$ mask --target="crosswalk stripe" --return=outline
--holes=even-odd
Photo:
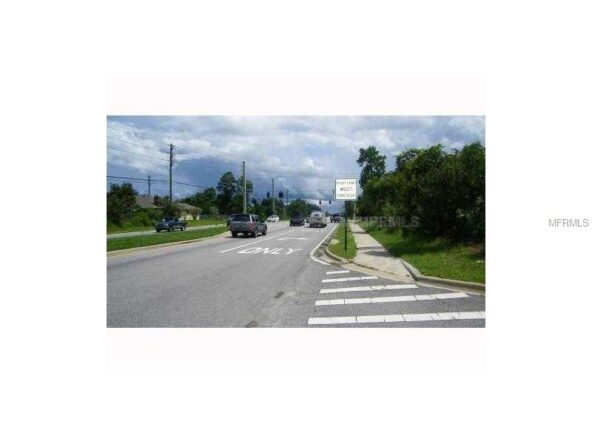
[[[460,298],[465,298],[469,296],[465,293],[460,292],[458,293],[445,293],[439,294],[417,295],[395,296],[382,297],[364,298],[338,299],[320,300],[315,301],[315,305],[319,306],[324,305],[360,304],[380,303],[397,302],[417,301],[445,299]]]
[[[381,315],[359,316],[326,317],[310,318],[308,320],[309,325],[353,324],[374,323],[410,322],[453,320],[485,319],[485,311],[476,311],[474,312],[450,312],[428,313],[402,314]]]
[[[341,278],[323,279],[322,282],[323,283],[345,282],[350,281],[371,280],[375,280],[379,278],[375,276],[362,276],[360,277],[351,277]]]
[[[325,273],[328,275],[333,274],[337,274],[350,273],[350,271],[348,270],[341,270],[339,271],[329,271]]]
[[[418,287],[414,284],[398,284],[396,285],[380,285],[372,286],[350,287],[323,289],[319,290],[321,294],[332,293],[357,292],[368,291],[398,290],[399,289],[414,289]]]

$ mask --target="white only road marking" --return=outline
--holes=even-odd
[[[379,323],[404,322],[412,322],[429,321],[481,319],[485,319],[485,312],[481,311],[479,312],[453,312],[431,313],[403,314],[383,315],[361,316],[327,317],[313,318],[309,318],[308,323],[310,325],[350,324]]]
[[[401,302],[416,301],[461,298],[469,297],[464,293],[442,293],[444,294],[420,295],[396,296],[386,297],[362,298],[341,299],[323,300],[317,300],[314,305],[330,305],[361,304],[378,303]]]
[[[303,250],[300,248],[295,249],[291,248],[281,248],[283,247],[278,248],[250,247],[243,250],[236,252],[239,254],[256,254],[261,253],[265,254],[280,255],[282,250],[288,250],[284,255],[289,255],[296,251]]]
[[[368,291],[398,290],[399,289],[414,289],[418,287],[414,284],[399,284],[397,285],[381,285],[373,286],[353,287],[322,289],[320,291],[321,294],[328,293],[357,292]]]
[[[221,251],[221,253],[225,253],[239,248],[243,248],[247,246],[262,242],[279,237],[279,236],[283,236],[289,233],[282,233],[280,234],[276,234],[278,235],[268,237],[266,236],[262,239],[249,243],[240,245],[226,250]],[[294,232],[299,230],[293,230],[289,232],[290,233]]]
[[[307,240],[310,238],[296,238],[289,237],[285,238],[281,238],[277,239],[280,241],[287,240]]]
[[[328,275],[333,274],[337,274],[350,273],[350,271],[348,270],[342,270],[340,271],[330,271],[325,273]]]
[[[327,283],[342,282],[350,281],[371,280],[375,280],[379,278],[375,276],[363,276],[361,277],[352,277],[342,278],[324,279],[323,278],[322,283]]]

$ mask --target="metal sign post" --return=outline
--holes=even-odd
[[[357,198],[357,178],[341,178],[335,180],[335,199],[343,201],[355,201]],[[346,208],[345,215],[345,229],[344,248],[347,252],[347,238],[348,224],[347,220],[348,212]]]

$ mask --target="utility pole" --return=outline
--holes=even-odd
[[[172,143],[170,144],[169,161],[169,200],[171,204],[173,200],[172,195],[172,176],[173,156],[173,151],[174,147]]]
[[[152,176],[148,175],[148,197],[152,196],[151,195],[151,177]]]
[[[275,214],[275,199],[274,182],[274,178],[272,178],[272,213]]]
[[[246,178],[246,163],[244,160],[242,163],[242,177],[243,197],[243,213],[246,213],[247,209],[247,205]]]

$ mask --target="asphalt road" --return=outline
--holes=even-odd
[[[484,327],[485,300],[482,296],[420,286],[402,287],[397,282],[327,264],[311,259],[310,252],[337,226],[331,223],[327,228],[289,227],[284,221],[269,226],[267,236],[231,238],[230,234],[198,242],[112,256],[107,258],[107,327]]]

